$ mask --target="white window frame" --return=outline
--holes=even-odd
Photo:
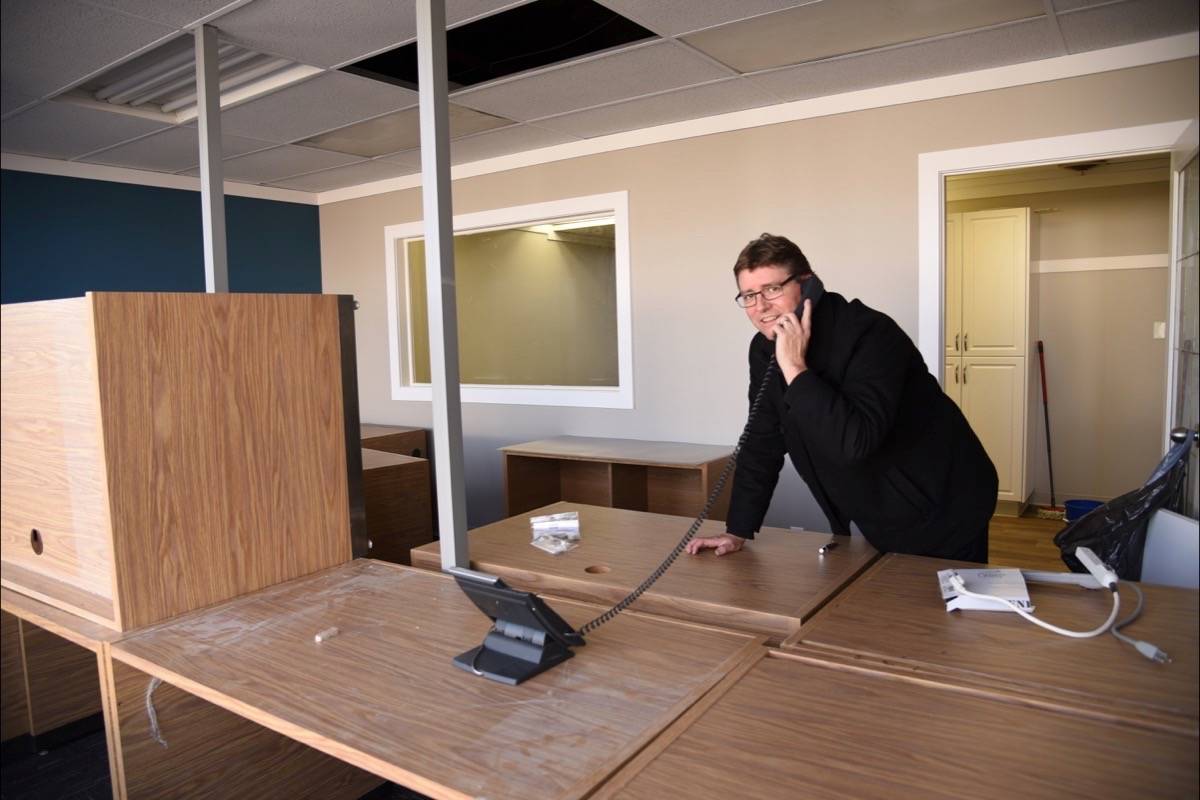
[[[606,215],[614,217],[618,384],[614,387],[461,384],[461,402],[480,403],[633,409],[630,262],[629,251],[628,194],[623,191],[571,198],[460,215],[453,217],[454,235],[515,227],[569,217]],[[408,330],[409,289],[404,260],[397,257],[398,246],[403,240],[424,237],[423,221],[410,222],[384,228],[391,396],[393,400],[432,402],[432,386],[408,384],[404,364],[412,364],[411,341]]]

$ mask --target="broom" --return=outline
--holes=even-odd
[[[1064,519],[1065,510],[1057,506],[1054,486],[1049,418],[1048,409],[1048,394],[1047,389],[1043,341],[1038,339],[1037,346],[1038,350],[1045,425],[1050,491],[1050,507],[1040,506],[1036,508],[1035,513],[1036,518],[1060,520]]]

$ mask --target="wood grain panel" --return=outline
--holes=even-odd
[[[7,612],[0,612],[0,742],[29,733],[30,728],[25,677],[21,652],[20,625],[18,618]]]
[[[370,557],[405,564],[410,563],[411,548],[433,541],[432,505],[429,462],[425,459],[362,448],[363,489],[368,537],[372,545],[369,551]]]
[[[846,537],[841,546],[822,557],[816,549],[829,540],[829,535],[765,528],[739,553],[718,557],[710,551],[697,556],[681,555],[666,574],[633,606],[641,611],[763,634],[778,641],[801,629],[803,622],[878,557],[863,537]],[[582,538],[579,547],[555,557],[531,546],[527,514],[472,530],[469,540],[472,567],[503,577],[509,584],[536,591],[611,604],[624,597],[658,566],[693,522],[688,518],[559,502],[537,509],[533,513],[579,512]],[[413,550],[413,566],[440,570],[440,555],[436,544]],[[708,521],[700,528],[699,536],[723,533],[723,523]]]
[[[971,568],[968,563],[892,554],[885,557],[824,609],[789,644],[796,642],[876,661],[886,661],[908,671],[937,676],[939,680],[985,680],[991,685],[1092,713],[1152,715],[1193,734],[1200,728],[1200,638],[1196,623],[1200,609],[1197,591],[1143,585],[1146,603],[1142,616],[1123,632],[1154,643],[1172,655],[1171,664],[1154,664],[1109,635],[1078,641],[1042,630],[1012,614],[997,612],[946,612],[936,586],[935,571],[953,566]],[[1069,629],[1087,629],[1103,621],[1112,606],[1108,592],[1032,584],[1029,591],[1039,617]],[[1127,584],[1120,591],[1123,610],[1133,610],[1136,600]]]
[[[647,510],[658,513],[694,517],[699,514],[707,498],[704,493],[703,476],[701,470],[685,470],[650,466],[647,470]]]
[[[342,395],[341,348],[337,297],[316,295],[99,294],[92,295],[96,318],[98,362],[122,620],[129,629],[339,563],[350,558],[349,498]]]
[[[504,477],[506,508],[506,514],[510,516],[520,514],[532,509],[551,503],[561,498],[561,486],[559,472],[559,464],[558,460],[535,457],[524,457],[505,453],[504,458]]]
[[[569,502],[608,506],[612,505],[612,480],[611,476],[612,464],[597,462],[565,460],[558,462],[561,484],[560,498]]]
[[[121,634],[108,627],[80,617],[18,592],[5,588],[0,590],[0,604],[5,612],[38,626],[79,646],[98,653],[103,643],[116,640]]]
[[[647,511],[647,467],[641,465],[611,464],[611,480],[612,492],[611,503],[612,507],[638,511]]]
[[[931,684],[864,670],[852,670],[772,653],[734,682],[700,715],[687,715],[603,787],[594,797],[658,800],[709,798],[960,798],[1014,798],[1109,797],[1170,798],[1194,795],[1199,772],[1195,738],[1086,719],[1071,714],[1020,706]]]
[[[37,736],[67,724],[101,712],[100,683],[96,653],[22,619],[20,626],[22,649],[27,684],[30,715],[30,733]]]
[[[483,680],[452,666],[451,657],[479,643],[491,625],[448,577],[362,558],[343,567],[269,589],[135,633],[112,646],[114,658],[306,744],[433,797],[582,797],[699,697],[748,651],[761,646],[760,638],[633,614],[624,615],[591,636],[571,660],[515,688]],[[554,608],[576,627],[602,609],[567,601],[555,601]],[[339,635],[315,644],[314,633],[336,625]]]
[[[501,451],[509,454],[537,456],[545,458],[577,459],[658,466],[690,467],[697,468],[713,460],[726,457],[732,452],[732,447],[684,443],[589,437],[562,436],[503,447]]]
[[[401,426],[393,426],[364,423],[361,427],[361,443],[364,448],[420,458],[428,458],[427,429]]]
[[[358,798],[383,782],[379,778],[258,725],[164,682],[153,690],[152,700],[161,735],[167,744],[165,748],[152,738],[145,699],[150,676],[119,662],[112,663],[113,685],[125,792],[130,800],[179,797],[223,799],[229,797],[330,800]]]
[[[64,581],[102,600],[111,618],[113,589],[110,521],[99,403],[96,388],[96,364],[91,307],[87,298],[4,305],[0,310],[3,331],[0,364],[0,404],[4,419],[0,431],[0,551],[6,573],[10,564],[55,580]],[[44,546],[40,556],[31,546],[31,530],[37,529]]]

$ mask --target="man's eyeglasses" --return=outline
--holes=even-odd
[[[792,275],[785,280],[777,284],[769,284],[764,286],[758,291],[740,293],[735,296],[735,301],[740,307],[747,308],[755,305],[758,301],[760,295],[767,300],[772,300],[780,296],[783,292],[784,286],[795,279],[796,275]]]

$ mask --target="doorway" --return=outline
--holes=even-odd
[[[946,221],[946,370],[943,380],[947,393],[959,400],[1001,476],[999,514],[1018,515],[1027,502],[1044,507],[1067,498],[1105,501],[1141,485],[1160,458],[1162,417],[1168,383],[1166,330],[1169,313],[1170,155],[1158,153],[946,176],[944,190]],[[1047,448],[1047,417],[1052,435],[1053,483]],[[1047,404],[1043,402],[1041,362],[1045,363]]]
[[[1189,124],[1185,121],[922,154],[919,158],[919,314],[918,345],[932,372],[942,381],[951,361],[945,358],[945,285],[944,281],[946,177],[977,175],[984,181],[996,179],[981,174],[1025,169],[1032,167],[1056,169],[1058,164],[1086,161],[1116,161],[1133,156],[1141,157],[1168,152]],[[1025,390],[1025,420],[1021,423],[1025,450],[1020,457],[1028,467],[1045,460],[1044,430],[1038,420],[1041,416],[1040,376],[1030,374],[1036,355],[1036,337],[1030,337],[1024,352]],[[1159,420],[1158,433],[1149,437],[1158,454],[1165,448],[1165,402],[1153,410]],[[1080,264],[1069,257],[1037,259],[1061,263],[1042,266],[1067,274]],[[1139,338],[1151,338],[1158,332],[1153,322],[1165,322],[1169,337],[1171,324],[1164,309]],[[1166,361],[1164,354],[1155,381],[1157,392],[1165,391],[1164,373]],[[1037,502],[1036,486],[1039,482],[1029,468],[1028,499]],[[1126,263],[1130,271],[1171,268]],[[1042,443],[1037,451],[1029,444],[1035,433],[1042,433]],[[1121,272],[1119,261],[1102,263],[1113,272]],[[1075,493],[1075,486],[1057,491],[1059,503],[1065,493]],[[1036,308],[1028,319],[1041,321],[1042,311]],[[1079,494],[1106,494],[1107,490],[1089,492],[1082,486]],[[1161,255],[1166,245],[1157,247],[1157,252],[1136,255]],[[1047,277],[1045,283],[1071,283]],[[1105,433],[1102,425],[1093,436]],[[1142,474],[1134,485],[1145,479]]]

